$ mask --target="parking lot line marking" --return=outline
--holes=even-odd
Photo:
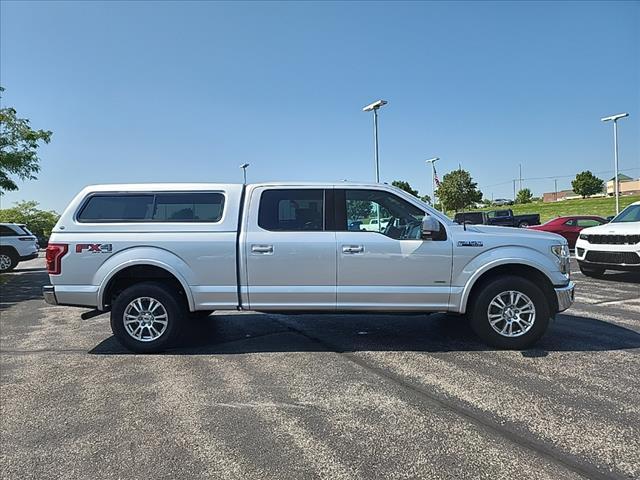
[[[431,406],[442,408],[464,418],[478,427],[496,436],[533,451],[542,457],[575,473],[590,479],[603,480],[624,480],[625,476],[609,472],[605,473],[596,466],[576,456],[549,446],[534,437],[527,437],[510,426],[499,423],[493,419],[481,414],[469,407],[454,400],[442,398],[441,396],[418,385],[408,382],[404,377],[371,364],[351,352],[345,352],[336,346],[304,331],[294,327],[281,320],[279,315],[274,315],[274,320],[292,331],[305,337],[326,349],[344,357],[362,368],[394,383],[413,393],[419,401],[426,402]]]

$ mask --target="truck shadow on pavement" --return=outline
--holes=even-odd
[[[42,286],[49,284],[49,278],[46,269],[42,268],[18,268],[10,273],[5,273],[0,276],[0,310],[10,307],[12,304],[35,299],[42,299]]]
[[[479,342],[464,319],[456,316],[439,314],[427,315],[374,315],[370,314],[282,315],[247,313],[219,313],[205,319],[184,321],[181,337],[167,354],[184,355],[237,354],[275,352],[334,351],[338,352],[385,351],[448,352],[457,351],[488,351],[493,350]],[[552,352],[608,351],[640,348],[640,334],[631,329],[585,316],[574,316],[570,310],[553,321],[546,335],[531,349],[521,351],[524,357],[543,357]],[[23,268],[0,276],[0,311],[22,302],[42,298],[42,286],[50,283],[45,268]],[[109,337],[89,351],[93,354],[131,354],[113,337]],[[640,273],[625,272],[606,275],[599,282],[640,282]]]
[[[164,354],[177,355],[195,355],[334,351],[339,353],[369,351],[408,351],[428,353],[462,351],[489,351],[494,350],[479,342],[463,318],[441,314],[427,315],[306,315],[218,314],[203,320],[192,320],[186,324],[181,339]],[[578,352],[640,349],[640,334],[632,330],[606,322],[590,318],[560,314],[550,327],[546,335],[533,348],[520,352],[527,357],[545,357],[551,352]],[[131,354],[113,337],[109,337],[93,348],[89,353],[102,355]]]

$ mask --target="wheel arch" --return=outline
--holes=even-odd
[[[98,269],[94,278],[94,285],[99,285],[97,300],[97,307],[101,310],[107,309],[110,304],[114,294],[120,288],[144,281],[155,280],[167,283],[176,288],[183,294],[190,311],[194,311],[194,299],[188,282],[190,270],[183,260],[171,253],[161,249],[151,248],[137,248],[124,251],[119,255],[113,256]]]
[[[498,265],[492,266],[480,272],[471,279],[465,287],[461,301],[461,309],[460,313],[465,313],[478,293],[487,283],[496,278],[506,275],[518,276],[533,281],[537,286],[541,288],[548,302],[550,312],[557,312],[558,308],[557,299],[552,281],[541,269],[526,263],[515,263],[511,262]]]

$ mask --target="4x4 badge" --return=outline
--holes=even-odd
[[[82,253],[86,251],[93,253],[112,253],[112,244],[77,244],[75,249],[76,253]]]

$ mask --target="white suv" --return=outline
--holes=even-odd
[[[12,223],[0,223],[0,272],[6,272],[14,269],[20,261],[25,261],[38,257],[38,249],[36,237],[23,225]]]
[[[616,216],[610,223],[582,230],[576,243],[576,257],[581,271],[584,275],[597,277],[603,274],[607,269],[623,271],[640,271],[640,201],[630,205]]]

